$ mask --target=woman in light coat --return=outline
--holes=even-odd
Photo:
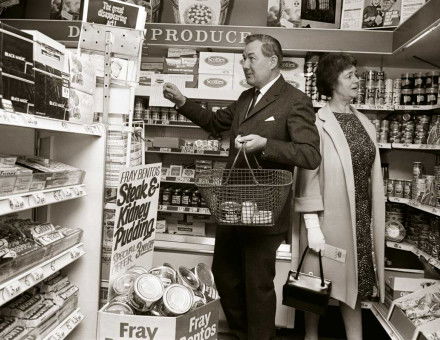
[[[376,142],[376,131],[369,119],[350,105],[351,99],[357,96],[358,80],[356,73],[356,60],[348,54],[328,54],[319,61],[317,72],[317,85],[320,93],[331,97],[329,103],[318,111],[316,121],[321,140],[320,149],[322,160],[320,166],[314,170],[299,169],[298,175],[295,210],[302,213],[302,225],[300,229],[300,252],[308,245],[313,251],[305,259],[301,272],[319,274],[317,250],[324,252],[326,244],[346,251],[345,261],[323,257],[324,277],[332,281],[331,297],[339,301],[348,340],[362,340],[362,326],[360,300],[379,295],[383,302],[384,294],[384,240],[385,210],[384,193],[379,151]],[[318,339],[318,328],[319,316],[306,312],[306,340]]]

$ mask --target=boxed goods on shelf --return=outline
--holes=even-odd
[[[230,75],[231,77],[234,73],[234,63],[235,53],[205,52],[200,52],[199,57],[199,66],[198,73],[202,74]]]
[[[8,195],[9,194],[26,192],[30,190],[33,175],[31,170],[18,165],[13,166],[15,167],[10,167],[6,168],[0,167],[0,196]]]
[[[84,171],[63,163],[54,160],[46,159],[41,157],[35,156],[20,156],[16,162],[21,165],[25,166],[37,172],[42,173],[50,173],[50,176],[46,178],[46,188],[54,188],[62,186],[74,185],[81,184],[84,179],[85,173]]]
[[[205,236],[206,221],[210,219],[203,218],[199,218],[195,216],[184,215],[183,219],[181,220],[167,219],[167,230],[169,234],[193,235],[194,236]]]
[[[228,90],[232,90],[233,86],[233,76],[231,75],[215,74],[199,74],[198,83],[198,88],[201,89],[209,89]]]
[[[14,110],[26,113],[32,113],[34,100],[34,75],[33,66],[34,62],[33,43],[32,36],[19,30],[4,24],[0,22],[0,36],[1,50],[0,63],[2,67],[1,79],[3,91],[3,98],[11,100]]]
[[[181,138],[175,137],[155,137],[153,140],[153,147],[168,148],[179,148],[183,145],[183,141]]]
[[[440,301],[440,285],[436,284],[424,289],[417,291],[394,300],[388,315],[388,319],[401,336],[405,339],[413,339],[419,331],[420,326],[425,325],[429,325],[429,323],[434,322],[438,318],[439,306],[438,301]]]
[[[416,278],[396,276],[387,276],[386,280],[386,284],[385,288],[386,292],[385,299],[391,302],[396,299],[409,294],[413,292],[430,286],[436,284],[440,282],[439,280],[428,279],[424,278]]]
[[[83,54],[78,53],[70,52],[68,56],[69,56],[69,63],[70,85],[71,89],[75,89],[88,94],[93,95],[95,91],[96,85],[96,74],[93,62],[92,62],[90,54],[82,53]]]

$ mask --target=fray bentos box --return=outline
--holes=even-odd
[[[165,340],[192,340],[199,339],[212,340],[217,339],[218,329],[218,321],[220,305],[219,300],[214,300],[203,306],[181,315],[173,317],[167,317],[117,314],[104,312],[107,306],[104,306],[102,310],[98,312],[98,340],[119,340],[135,338],[139,338]]]
[[[419,290],[394,300],[391,307],[387,318],[397,331],[402,338],[406,340],[414,340],[418,339],[418,334],[422,328],[429,328],[434,321],[438,318],[437,316],[440,312],[440,305],[435,302],[440,300],[440,284],[436,284],[424,289]]]

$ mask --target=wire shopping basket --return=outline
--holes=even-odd
[[[195,181],[203,197],[207,202],[213,216],[218,224],[225,225],[260,226],[274,226],[277,219],[284,206],[292,184],[292,173],[286,170],[268,169],[262,169],[257,162],[258,169],[252,169],[249,162],[243,145],[236,156],[230,169],[217,169],[203,170],[198,173]],[[249,168],[234,168],[238,158],[242,152]]]

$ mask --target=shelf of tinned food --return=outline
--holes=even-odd
[[[408,251],[416,255],[417,256],[421,256],[425,258],[431,265],[439,269],[440,269],[440,261],[430,255],[419,249],[414,245],[403,242],[398,243],[396,242],[387,241],[386,243],[387,247],[401,250]]]
[[[182,251],[206,254],[214,254],[215,237],[174,234],[162,233],[156,233],[154,246],[155,250],[174,251]],[[291,248],[289,244],[281,244],[277,251],[277,260],[291,261]]]
[[[48,189],[37,191],[27,192],[0,197],[0,216],[11,213],[47,205],[78,198],[86,195],[85,185],[81,184],[82,185],[75,185]]]
[[[83,255],[85,254],[83,243],[79,243],[41,263],[36,265],[29,269],[11,278],[5,280],[4,282],[0,283],[0,306],[3,305],[28,289],[34,286],[69,264],[73,262]]]
[[[184,92],[185,96],[192,99],[207,100],[216,100],[233,101],[237,100],[240,94],[240,91],[232,90],[224,90],[220,91],[217,89],[209,89],[187,88]],[[384,111],[392,111],[396,110],[403,111],[418,111],[440,109],[440,104],[432,105],[380,105],[358,104],[353,104],[354,107],[359,110]],[[136,96],[143,96],[148,97],[151,95],[152,91],[150,86],[141,86],[136,87]],[[325,102],[315,102],[312,103],[315,108],[319,108],[325,106]]]
[[[425,144],[421,144],[399,143],[378,143],[378,147],[381,149],[388,149],[405,150],[426,151],[439,151],[440,149],[440,145]]]
[[[398,203],[405,204],[416,209],[432,214],[438,216],[440,216],[440,208],[423,204],[417,201],[408,199],[406,198],[392,197],[388,197],[388,201],[395,203]]]
[[[163,205],[158,205],[158,211],[163,212],[179,213],[188,214],[190,214],[211,215],[209,208],[202,207],[186,206]]]
[[[145,120],[145,126],[155,126],[170,127],[189,128],[196,128],[200,129],[200,127],[192,122],[167,120],[156,120],[148,119],[150,120]]]
[[[0,125],[20,127],[63,132],[99,136],[103,136],[105,130],[102,124],[85,124],[63,120],[55,119],[36,115],[12,112],[0,109]]]
[[[161,178],[161,182],[166,183],[177,183],[194,184],[195,182],[195,178],[193,177],[185,177],[179,176],[181,177],[167,176],[162,176]]]
[[[84,315],[82,313],[79,308],[75,310],[63,320],[61,322],[57,327],[50,332],[47,336],[42,339],[45,340],[60,340],[64,339],[72,332],[74,328],[78,326],[80,322],[84,319]]]
[[[216,151],[204,150],[200,150],[189,148],[180,148],[182,149],[176,148],[153,147],[146,147],[146,152],[149,153],[159,153],[170,154],[193,155],[198,155],[218,157],[228,157],[228,153],[229,152],[220,150]]]

